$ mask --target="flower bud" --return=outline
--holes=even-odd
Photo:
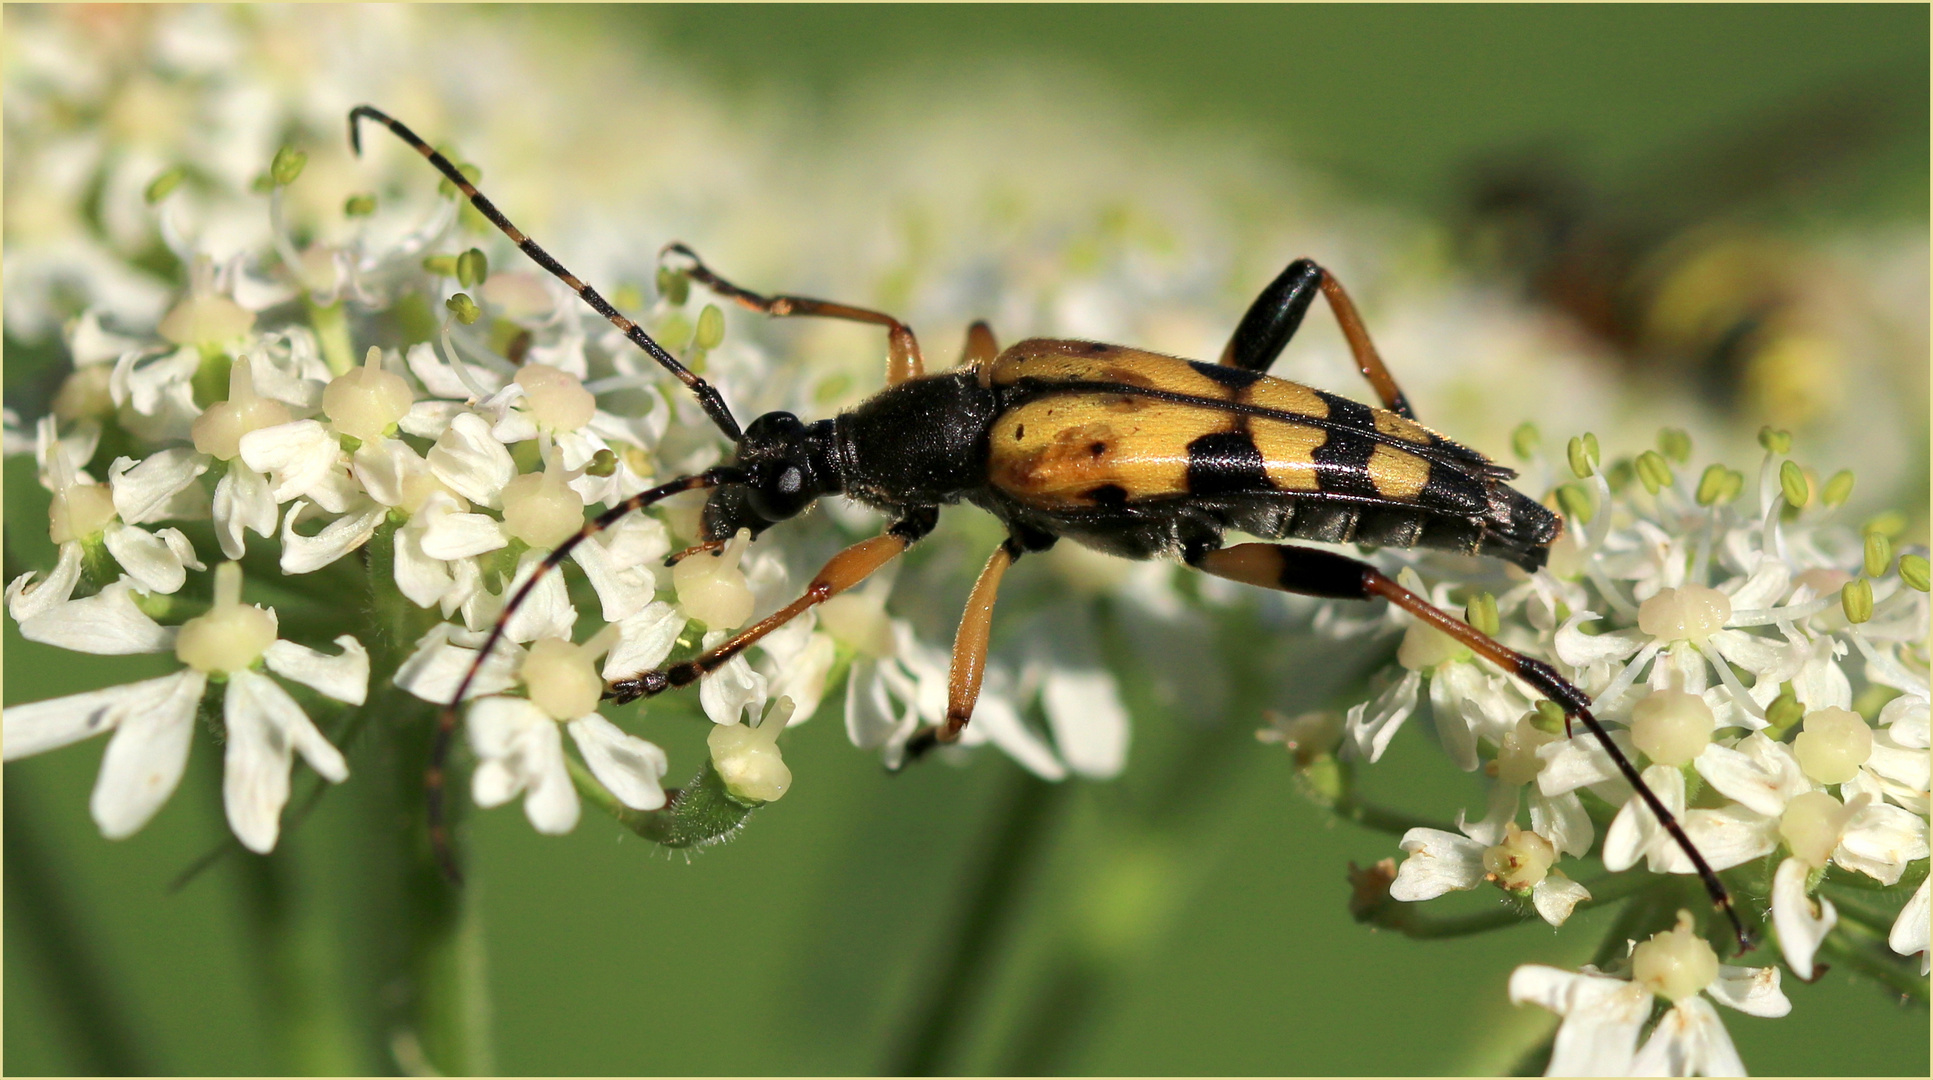
[[[594,650],[595,642],[580,646],[561,638],[543,638],[532,642],[519,671],[519,679],[524,683],[530,700],[556,721],[574,720],[594,712],[604,690],[604,684],[594,662],[603,649]]]
[[[505,485],[501,497],[504,529],[512,536],[537,549],[552,549],[584,528],[584,502],[577,492],[568,485],[566,473],[553,462],[544,471],[517,475]]]
[[[413,392],[401,376],[383,370],[381,349],[373,346],[366,353],[365,364],[332,380],[324,390],[322,406],[337,433],[368,442],[379,440],[408,412],[413,402]]]
[[[720,552],[699,552],[680,561],[673,568],[672,579],[681,605],[689,615],[713,629],[731,629],[742,625],[752,614],[754,599],[738,564],[750,542],[750,529],[742,529]]]
[[[1675,768],[1687,764],[1698,757],[1710,743],[1716,716],[1700,695],[1674,689],[1654,690],[1633,707],[1630,728],[1634,745],[1655,763]]]
[[[775,741],[787,725],[794,710],[792,699],[781,697],[756,729],[742,724],[716,725],[707,737],[712,762],[729,792],[735,797],[748,802],[765,803],[777,800],[790,788],[792,773],[784,762]]]
[[[1716,980],[1719,968],[1718,958],[1709,943],[1694,933],[1692,920],[1688,912],[1681,912],[1675,929],[1654,935],[1633,950],[1631,964],[1633,982],[1655,994],[1675,1003],[1696,995]]]
[[[531,420],[543,429],[556,432],[577,431],[589,423],[594,416],[596,405],[595,396],[584,389],[581,381],[569,372],[543,364],[532,363],[524,366],[517,373],[515,380],[525,393],[525,404]]]
[[[1843,783],[1854,778],[1871,755],[1873,746],[1872,730],[1858,714],[1840,708],[1830,707],[1806,714],[1800,732],[1793,741],[1793,752],[1805,774],[1818,783],[1830,785]]]
[[[1523,830],[1513,822],[1505,824],[1505,837],[1502,844],[1486,849],[1482,857],[1485,868],[1493,880],[1506,891],[1519,892],[1533,888],[1546,878],[1557,857],[1556,848],[1551,842],[1535,832]]]
[[[1731,600],[1718,590],[1695,584],[1688,584],[1676,589],[1662,589],[1640,605],[1639,620],[1640,631],[1662,640],[1701,643],[1722,628],[1732,616]]]
[[[687,275],[667,267],[660,267],[656,274],[656,286],[659,294],[670,306],[681,307],[689,300],[689,279]]]
[[[205,673],[225,673],[248,669],[276,639],[277,629],[273,614],[258,607],[241,603],[241,571],[238,563],[226,562],[216,567],[214,602],[208,612],[185,623],[178,630],[175,644],[176,658],[190,667]]]
[[[228,398],[224,401],[212,404],[191,424],[191,434],[196,450],[219,460],[232,461],[238,456],[240,438],[253,431],[290,422],[292,418],[287,407],[278,401],[258,396],[255,391],[249,358],[243,357],[235,360],[230,368]]]

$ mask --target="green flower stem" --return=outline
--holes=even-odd
[[[1819,954],[1877,981],[1881,986],[1907,1000],[1923,1006],[1929,1002],[1929,985],[1927,977],[1918,975],[1916,958],[1898,956],[1889,950],[1882,937],[1859,935],[1863,940],[1855,941],[1842,922],[1820,945]]]
[[[8,920],[24,931],[21,936],[41,975],[31,993],[74,1035],[66,1045],[76,1052],[74,1073],[105,1075],[152,1075],[157,1071],[141,1047],[87,931],[75,921],[77,909],[62,884],[59,871],[33,825],[35,802],[21,776],[10,769],[5,793],[4,858]]]
[[[1064,799],[1069,784],[1043,782],[1017,766],[1002,763],[1010,775],[1003,813],[994,839],[971,878],[971,890],[964,908],[948,924],[954,931],[946,957],[929,967],[932,977],[914,999],[923,1002],[903,1029],[906,1033],[882,1072],[887,1075],[937,1076],[989,978],[1000,938],[1016,913],[1024,884],[1032,875],[1036,859],[1045,848],[1052,814]]]
[[[310,323],[316,334],[323,358],[333,375],[339,376],[348,372],[357,364],[344,305],[340,300],[327,305],[317,305],[307,297],[307,290],[304,286],[305,302],[309,313]]]
[[[370,1072],[374,1063],[361,1057],[359,1036],[349,1014],[330,913],[317,910],[317,889],[303,884],[297,856],[300,845],[284,835],[275,853],[265,856],[248,853],[240,863],[242,890],[261,968],[268,1011],[276,1020],[270,1039],[279,1054],[278,1070],[292,1075],[358,1075]]]
[[[1353,763],[1336,761],[1335,766],[1341,792],[1328,805],[1328,809],[1342,819],[1369,829],[1400,837],[1413,828],[1425,828],[1448,832],[1456,832],[1452,824],[1388,809],[1358,797],[1355,781],[1357,771]]]

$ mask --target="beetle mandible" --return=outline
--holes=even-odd
[[[350,143],[360,153],[360,120],[378,121],[430,161],[489,221],[694,393],[712,422],[736,445],[732,463],[666,482],[612,506],[553,549],[507,603],[439,718],[427,779],[431,838],[447,875],[458,876],[442,814],[443,774],[461,702],[521,603],[577,545],[635,511],[682,492],[709,489],[697,552],[717,549],[744,529],[756,535],[829,495],[844,495],[886,513],[886,531],[833,555],[797,599],[694,658],[611,682],[605,695],[621,704],[693,684],[781,625],[859,583],[932,531],[941,506],[967,501],[994,514],[1008,530],[971,590],[952,652],[946,720],[917,733],[906,747],[910,757],[957,739],[971,718],[984,671],[993,607],[1002,577],[1015,560],[1065,539],[1129,559],[1169,558],[1229,580],[1310,596],[1357,600],[1386,599],[1528,684],[1592,733],[1694,866],[1714,905],[1730,919],[1742,950],[1750,942],[1722,881],[1591,711],[1591,699],[1545,662],[1517,653],[1411,592],[1368,562],[1320,549],[1269,542],[1223,545],[1230,529],[1261,537],[1439,549],[1500,558],[1531,572],[1542,566],[1563,525],[1558,515],[1508,485],[1515,472],[1418,424],[1346,292],[1334,276],[1307,258],[1293,262],[1253,300],[1215,365],[1097,342],[1030,338],[1002,350],[984,321],[971,325],[958,367],[929,375],[914,331],[890,314],[840,303],[745,290],[717,274],[691,249],[675,241],[661,252],[662,263],[746,308],[774,317],[820,317],[878,325],[888,333],[887,387],[834,418],[807,423],[789,412],[768,412],[741,429],[720,394],[510,222],[450,160],[386,113],[363,104],[349,113]],[[1266,375],[1318,294],[1325,298],[1381,409]]]

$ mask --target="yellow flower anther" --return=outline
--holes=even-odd
[[[1801,720],[1804,714],[1804,707],[1797,699],[1794,691],[1789,683],[1783,687],[1780,695],[1765,708],[1768,725],[1765,732],[1770,739],[1781,740],[1788,731]]]
[[[1761,446],[1769,452],[1779,455],[1783,455],[1789,452],[1792,439],[1791,433],[1768,425],[1760,429],[1758,436],[1758,440]]]
[[[1884,533],[1872,532],[1866,534],[1864,542],[1864,572],[1869,577],[1876,578],[1882,576],[1892,561],[1892,543]]]
[[[1487,636],[1495,637],[1500,631],[1500,620],[1495,596],[1486,591],[1478,593],[1466,606],[1465,619],[1470,626]]]
[[[587,475],[603,478],[607,478],[615,474],[618,468],[618,460],[615,454],[609,449],[600,449],[595,453],[590,461],[586,465],[584,470]]]
[[[1505,824],[1505,838],[1499,845],[1486,849],[1481,859],[1490,877],[1502,888],[1511,892],[1522,892],[1533,888],[1546,878],[1557,857],[1556,848],[1551,842],[1535,832],[1524,830],[1513,822]]]
[[[1830,508],[1842,505],[1848,500],[1854,488],[1854,474],[1849,470],[1841,470],[1830,478],[1825,484],[1821,494],[1821,503]]]
[[[455,258],[455,275],[460,285],[467,289],[478,287],[484,283],[488,275],[488,266],[487,257],[480,249],[472,247]]]
[[[480,307],[466,293],[458,292],[446,300],[446,308],[451,311],[459,322],[465,325],[473,325],[481,315]]]
[[[1574,437],[1568,442],[1567,455],[1569,465],[1574,475],[1580,479],[1589,477],[1595,473],[1600,461],[1598,444],[1594,434],[1588,432],[1582,436]]]
[[[1810,486],[1802,469],[1795,463],[1789,460],[1781,465],[1779,476],[1782,492],[1787,503],[1795,509],[1804,507],[1810,499]]]
[[[1681,429],[1673,428],[1664,428],[1659,433],[1659,448],[1667,458],[1680,464],[1688,463],[1692,450],[1692,441],[1688,433]]]
[[[373,215],[378,205],[377,195],[371,193],[359,193],[346,197],[343,209],[344,215],[348,217],[365,217]]]
[[[447,255],[432,255],[424,258],[422,262],[423,269],[439,276],[454,277],[456,273],[456,261],[455,256]]]
[[[659,295],[669,304],[675,307],[681,307],[689,300],[689,276],[667,267],[660,267],[657,272],[655,284]]]
[[[1558,501],[1563,510],[1582,524],[1588,525],[1595,514],[1594,500],[1590,492],[1581,485],[1573,483],[1560,485],[1557,491]]]
[[[1875,515],[1862,526],[1862,533],[1879,532],[1891,537],[1896,537],[1902,533],[1906,526],[1904,515],[1897,511],[1889,510]]]
[[[1547,734],[1563,734],[1566,729],[1566,718],[1563,708],[1556,703],[1548,700],[1539,700],[1529,720],[1533,727]]]
[[[1671,486],[1676,480],[1665,456],[1657,451],[1646,451],[1637,458],[1635,467],[1638,476],[1648,492],[1655,495],[1664,488]]]
[[[1898,568],[1901,579],[1911,588],[1924,593],[1929,591],[1929,563],[1926,557],[1914,553],[1900,556]]]
[[[159,203],[174,191],[186,176],[186,169],[181,166],[175,166],[160,173],[148,184],[144,191],[144,199],[147,204],[152,205]]]
[[[1517,457],[1526,461],[1533,458],[1541,446],[1541,433],[1534,423],[1526,421],[1513,430],[1511,437],[1512,448]]]
[[[722,312],[715,304],[708,304],[701,310],[697,323],[694,343],[699,348],[708,350],[714,348],[722,342],[724,335],[724,322]]]
[[[307,157],[305,152],[290,146],[284,146],[277,151],[270,165],[269,174],[274,184],[278,186],[288,186],[298,178],[306,165]]]
[[[1874,603],[1870,579],[1860,578],[1847,583],[1841,590],[1842,606],[1845,616],[1850,623],[1859,624],[1869,621],[1872,616]]]

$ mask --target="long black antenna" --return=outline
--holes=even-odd
[[[461,874],[449,836],[444,811],[445,770],[462,702],[496,645],[505,637],[508,624],[546,573],[561,564],[579,544],[610,527],[631,512],[683,492],[714,487],[743,480],[743,473],[732,467],[718,467],[701,474],[679,478],[637,494],[605,511],[548,553],[525,582],[512,594],[449,700],[439,712],[426,779],[428,825],[432,848],[441,871],[453,883],[461,883]]]
[[[475,208],[514,241],[524,253],[575,291],[589,306],[616,326],[635,344],[688,387],[696,395],[709,418],[734,444],[742,436],[740,427],[714,387],[680,363],[631,320],[619,312],[593,288],[579,279],[508,220],[489,199],[482,195],[449,159],[426,143],[409,128],[372,106],[358,105],[348,115],[350,144],[357,155],[361,153],[359,121],[366,117],[384,125],[423,156],[468,198]]]

